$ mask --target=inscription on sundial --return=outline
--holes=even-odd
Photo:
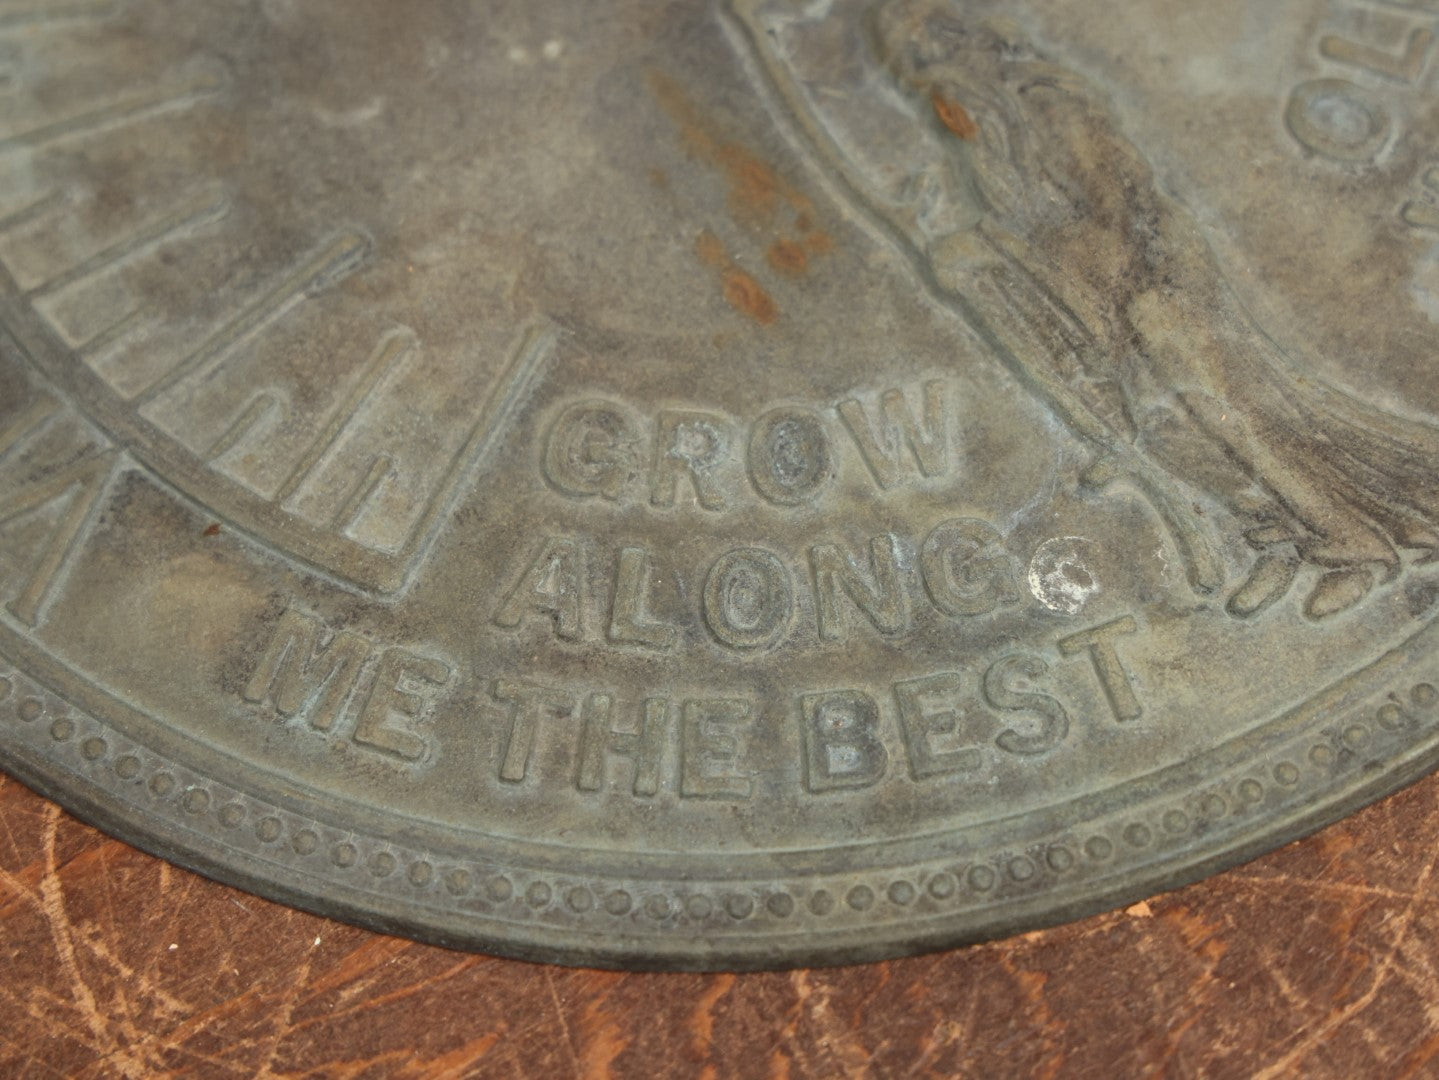
[[[694,968],[859,960],[972,941],[1097,910],[1281,843],[1423,774],[1439,752],[1435,553],[1439,548],[1439,395],[1428,368],[1439,333],[1439,111],[1432,105],[1439,9],[1421,0],[1276,0],[1259,19],[1242,0],[1105,6],[1002,0],[739,0],[595,13],[577,6],[259,0],[228,5],[0,0],[0,765],[133,842],[257,891],[449,944],[567,962]]]

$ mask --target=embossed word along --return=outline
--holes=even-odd
[[[1100,0],[716,0],[674,5],[460,5],[432,0],[260,0],[231,4],[0,0],[0,766],[118,837],[243,888],[387,931],[534,960],[652,968],[749,968],[867,960],[990,938],[1124,904],[1285,842],[1425,774],[1439,758],[1439,178],[1439,4],[1424,0],[1289,2],[1139,0],[1118,21]]]

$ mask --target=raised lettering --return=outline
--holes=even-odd
[[[797,505],[808,501],[833,479],[834,473],[828,433],[822,420],[809,410],[789,407],[772,410],[760,418],[752,427],[748,447],[748,468],[752,484],[763,498],[780,505]]]
[[[920,565],[927,592],[938,609],[951,616],[970,616],[988,613],[1000,606],[1016,603],[1021,599],[1016,562],[1006,549],[1002,535],[989,523],[976,519],[955,519],[939,524],[927,537],[920,551]]]
[[[291,608],[282,615],[267,650],[241,696],[251,703],[272,702],[277,712],[288,719],[301,714],[312,728],[322,731],[331,730],[342,713],[357,680],[359,670],[372,651],[369,641],[357,633],[345,630],[332,633],[323,641],[324,628],[319,619]]]
[[[638,464],[637,438],[630,420],[618,407],[602,401],[584,401],[570,406],[562,412],[549,429],[543,457],[543,468],[547,479],[559,492],[578,497],[598,496],[609,500],[617,500],[636,473]]]
[[[1036,755],[1052,750],[1064,740],[1069,730],[1069,718],[1061,703],[1052,696],[1022,688],[1021,681],[1037,679],[1047,674],[1048,668],[1043,660],[1031,655],[1017,654],[1002,658],[990,666],[983,679],[983,691],[988,704],[997,709],[1029,712],[1040,718],[1032,730],[1024,731],[1008,728],[1000,732],[996,739],[997,745],[1007,752],[1020,755]]]
[[[680,793],[683,797],[714,799],[748,799],[752,791],[752,780],[739,769],[753,716],[751,703],[741,700],[691,700],[684,702],[682,724],[682,759]]]
[[[896,684],[894,688],[911,774],[916,779],[978,770],[983,761],[983,754],[972,730],[975,709],[965,698],[965,679],[958,673],[941,673]],[[991,718],[983,716],[986,726]]]
[[[436,691],[449,681],[452,670],[445,664],[432,658],[419,656],[400,648],[387,648],[381,656],[374,683],[353,733],[354,742],[408,761],[417,761],[424,757],[429,746],[427,740],[416,730],[426,719],[434,704]]]
[[[568,538],[553,538],[547,542],[510,591],[493,618],[494,624],[507,628],[516,628],[528,616],[537,612],[552,619],[555,636],[567,640],[579,640],[583,632],[583,609],[582,598],[583,562],[580,544]]]
[[[672,649],[678,633],[675,627],[650,620],[646,612],[646,597],[649,574],[648,554],[643,548],[626,548],[621,551],[617,567],[614,600],[611,619],[607,634],[610,642],[635,644],[662,651]]]
[[[1403,50],[1397,53],[1389,52],[1333,35],[1324,36],[1319,43],[1319,52],[1327,58],[1362,68],[1376,74],[1399,82],[1414,83],[1422,72],[1434,39],[1434,33],[1426,28],[1413,28],[1407,38]]]
[[[705,620],[715,637],[723,644],[735,649],[754,649],[772,644],[783,636],[791,621],[794,609],[794,595],[789,571],[776,556],[759,548],[744,548],[728,552],[716,560],[707,578],[703,598]]]
[[[499,779],[512,783],[520,783],[526,778],[540,721],[545,716],[570,717],[574,710],[574,696],[562,690],[534,684],[497,680],[491,693],[495,700],[510,707],[510,725],[501,757]]]
[[[1125,616],[1102,625],[1061,639],[1057,644],[1064,655],[1072,655],[1088,652],[1102,688],[1116,718],[1121,721],[1131,721],[1141,717],[1143,709],[1135,693],[1130,675],[1123,666],[1115,647],[1114,638],[1137,633],[1137,624],[1133,617]]]
[[[841,402],[836,408],[880,488],[892,488],[908,480],[910,458],[924,477],[939,476],[950,468],[949,428],[945,410],[945,383],[936,380],[924,383],[922,419],[916,420],[903,391],[897,388],[887,390],[881,396],[878,422],[873,422],[864,406],[856,398]]]
[[[870,541],[870,565],[867,573],[852,555],[843,552],[834,544],[818,544],[810,549],[810,558],[815,590],[819,633],[822,638],[835,641],[844,638],[848,623],[840,596],[844,595],[882,634],[897,634],[908,626],[909,606],[894,537],[884,534]]]
[[[724,505],[717,474],[728,456],[730,444],[729,426],[723,417],[711,413],[684,411],[664,411],[657,416],[654,466],[651,475],[651,503],[659,508],[675,506],[681,476],[687,479],[700,506],[708,510],[722,510]]]
[[[670,720],[671,705],[665,698],[650,698],[641,705],[638,731],[616,729],[612,724],[613,699],[609,694],[595,693],[587,696],[582,709],[583,732],[576,786],[582,791],[601,791],[604,785],[607,755],[617,755],[631,760],[633,771],[632,791],[635,796],[650,797],[657,793],[660,783],[660,773]]]
[[[1315,152],[1339,162],[1373,161],[1388,139],[1391,123],[1387,110],[1371,92],[1347,80],[1326,78],[1306,82],[1296,87],[1291,95],[1285,113],[1286,126],[1299,142]]]
[[[802,731],[805,750],[805,785],[812,792],[856,789],[871,786],[883,778],[888,766],[888,754],[879,734],[880,713],[878,703],[869,695],[857,690],[839,690],[806,695],[801,698]]]

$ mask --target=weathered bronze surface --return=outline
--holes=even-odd
[[[954,944],[1087,913],[1237,861],[1332,819],[1434,767],[1439,741],[1435,551],[1439,546],[1439,389],[1429,370],[1439,332],[1439,116],[1430,80],[1439,11],[1423,0],[1098,4],[738,0],[656,5],[274,0],[205,3],[0,1],[0,757],[8,770],[116,834],[219,878],[368,925],[521,957],[654,967],[747,967],[864,959]]]

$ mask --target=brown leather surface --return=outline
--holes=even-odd
[[[1103,1077],[1157,1075],[1344,1077],[1434,1075],[1439,1071],[1439,918],[1433,877],[1439,854],[1439,778],[1432,778],[1305,841],[1201,884],[1080,923],[947,954],[852,968],[749,975],[627,975],[532,965],[461,954],[380,936],[277,906],[168,866],[83,826],[13,781],[0,782],[0,1076],[422,1076],[745,1077],[946,1076]]]

